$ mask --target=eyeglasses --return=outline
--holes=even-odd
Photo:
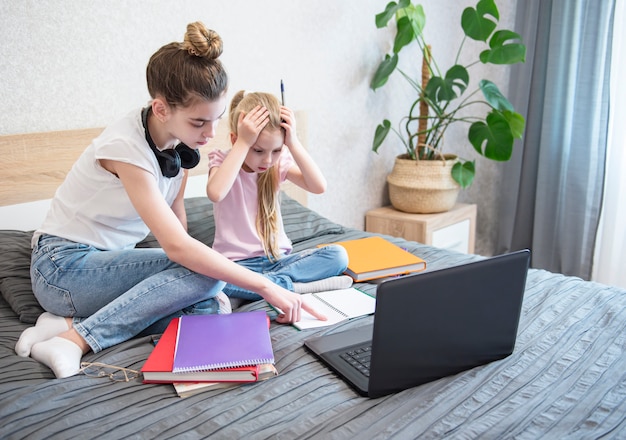
[[[79,371],[89,377],[107,377],[112,380],[118,382],[128,382],[139,377],[140,371],[122,367],[96,362],[81,362],[81,367]]]

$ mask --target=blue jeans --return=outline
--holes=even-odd
[[[342,274],[346,270],[348,262],[348,254],[342,246],[330,245],[321,248],[309,249],[295,253],[281,256],[278,261],[272,262],[265,256],[239,260],[236,263],[264,276],[285,289],[293,291],[293,282],[310,282]],[[261,299],[260,295],[228,283],[224,289],[224,293],[230,297],[251,300]]]
[[[44,234],[33,249],[31,263],[31,277],[34,294],[43,308],[56,315],[73,318],[73,327],[85,340],[95,353],[140,334],[161,333],[173,317],[189,314],[210,314],[219,312],[219,305],[215,297],[222,289],[226,283],[193,272],[169,260],[161,248],[135,249],[116,251],[102,251],[91,246]]]

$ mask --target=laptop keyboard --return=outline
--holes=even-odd
[[[371,347],[371,343],[370,345],[365,345],[361,347],[353,348],[346,352],[340,354],[340,357],[351,365],[362,374],[367,377],[369,377],[370,373]]]

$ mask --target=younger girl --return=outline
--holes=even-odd
[[[346,288],[353,284],[349,276],[340,276],[346,269],[348,261],[345,249],[340,246],[329,246],[292,253],[292,245],[285,233],[280,210],[279,185],[287,179],[306,190],[318,194],[325,191],[326,182],[321,172],[296,136],[296,121],[293,113],[289,108],[280,105],[276,97],[270,94],[239,91],[232,100],[229,113],[232,148],[228,151],[214,150],[209,153],[210,165],[206,194],[213,201],[216,230],[213,248],[237,263],[263,275],[284,288],[297,293],[303,293]],[[223,290],[230,298],[259,299],[257,294],[229,283]]]

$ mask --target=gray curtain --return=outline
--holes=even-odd
[[[497,247],[499,253],[525,248],[532,249],[532,267],[590,279],[595,239],[601,207],[608,125],[609,83],[612,20],[615,0],[517,0],[516,28],[527,44],[527,62],[512,69],[510,97],[515,108],[526,117],[526,130],[523,140],[516,145],[512,160],[504,164],[502,195],[499,207],[499,225]]]

